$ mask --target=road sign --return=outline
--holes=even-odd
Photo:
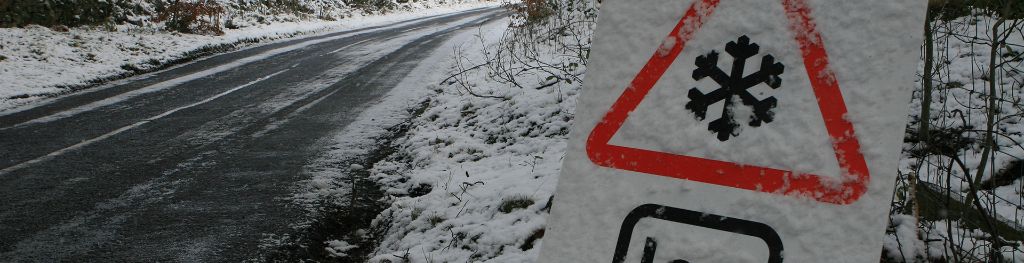
[[[540,262],[874,262],[879,258],[898,161],[910,92],[913,86],[925,6],[922,1],[738,0],[655,0],[647,1],[606,1],[602,7],[589,71],[578,104],[575,125],[556,194],[553,213],[541,252]]]

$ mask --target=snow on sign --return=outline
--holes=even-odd
[[[540,258],[540,262],[875,262],[879,259],[911,90],[913,86],[925,6],[924,1],[863,0],[859,1],[815,0],[649,0],[603,2],[584,91],[579,100],[574,127]]]

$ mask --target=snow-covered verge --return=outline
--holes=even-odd
[[[532,262],[536,259],[566,145],[566,140],[573,118],[576,98],[585,67],[578,51],[589,48],[589,36],[593,20],[568,24],[579,26],[574,34],[563,34],[564,40],[546,41],[521,37],[520,17],[513,17],[513,27],[494,27],[484,29],[475,41],[463,45],[438,66],[449,73],[425,86],[429,91],[427,108],[411,121],[411,130],[391,144],[398,150],[370,168],[371,177],[384,188],[390,206],[374,220],[374,227],[383,231],[380,243],[371,262]],[[512,62],[510,50],[520,48],[534,52],[533,63],[555,66],[547,71],[520,71],[531,64]],[[510,79],[507,69],[521,73]]]
[[[321,244],[309,241],[303,241],[328,253],[326,260],[359,261],[371,251],[360,251],[377,243],[380,228],[365,228],[352,221],[362,221],[352,217],[348,214],[375,211],[365,217],[372,220],[387,204],[366,199],[377,198],[374,190],[365,188],[377,187],[376,182],[369,179],[369,172],[378,169],[372,164],[391,155],[390,142],[405,134],[403,128],[411,127],[410,118],[420,116],[429,98],[436,95],[438,76],[447,75],[451,68],[440,65],[450,65],[454,64],[453,51],[477,46],[481,37],[490,39],[504,31],[508,23],[508,19],[499,19],[477,28],[468,29],[455,35],[418,64],[415,68],[382,98],[369,104],[374,105],[364,111],[348,126],[323,142],[327,150],[305,167],[306,173],[310,174],[310,179],[301,183],[292,200],[307,210],[317,222],[305,222],[307,228],[312,226],[314,231],[322,231],[318,235],[329,238]],[[268,244],[274,244],[280,237],[263,240]]]
[[[993,233],[989,229],[996,229],[998,254],[1006,262],[1024,262],[1024,235],[1024,187],[1021,168],[1012,168],[1014,163],[1021,164],[1024,157],[1024,96],[1021,53],[1024,49],[1024,37],[1019,34],[1024,21],[1008,20],[998,27],[1006,42],[997,48],[995,60],[991,60],[992,26],[997,24],[997,18],[979,9],[972,14],[947,21],[936,21],[934,53],[936,65],[933,74],[929,124],[929,138],[921,139],[919,135],[923,101],[923,86],[920,80],[910,105],[910,120],[895,198],[892,209],[889,233],[885,241],[885,256],[894,261],[917,262],[928,260],[942,260],[960,262],[980,262],[992,258]],[[986,157],[984,144],[989,112],[995,115],[993,125],[995,150]],[[977,184],[979,202],[974,202],[968,197],[973,184]],[[990,95],[995,87],[995,111],[990,112]],[[993,79],[990,74],[990,61],[998,65]],[[911,178],[920,178],[913,190]],[[924,77],[923,62],[918,75]],[[987,215],[983,219],[972,214]],[[979,205],[985,210],[977,213]]]
[[[42,98],[64,94],[112,80],[163,68],[210,54],[297,36],[310,36],[387,24],[412,19],[490,6],[499,5],[497,1],[477,0],[457,1],[423,1],[391,13],[366,15],[357,13],[340,20],[324,20],[315,18],[291,19],[274,22],[257,23],[236,29],[226,29],[223,35],[217,36],[186,34],[130,25],[121,25],[112,30],[95,27],[75,27],[66,31],[37,26],[27,26],[23,28],[0,28],[0,78],[5,81],[0,87],[0,110],[27,104]]]

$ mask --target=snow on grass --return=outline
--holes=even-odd
[[[579,91],[579,83],[562,82],[544,86],[550,81],[541,76],[519,79],[526,89],[498,83],[488,70],[475,70],[460,78],[463,82],[449,79],[440,85],[430,85],[429,105],[423,113],[414,119],[408,134],[393,143],[400,150],[371,168],[372,177],[382,184],[393,203],[375,221],[376,226],[388,229],[371,262],[531,262],[536,260],[566,145],[567,134],[572,123],[576,95]],[[485,62],[485,56],[493,56],[494,45],[502,36],[503,31],[484,30],[478,42],[468,44],[451,60],[441,65],[452,74]],[[566,56],[541,45],[541,59],[556,60]]]
[[[883,242],[883,245],[886,249],[887,254],[882,256],[905,261],[910,262],[915,261],[915,256],[920,255],[925,255],[927,246],[921,240],[917,238],[918,230],[918,220],[912,216],[906,215],[895,215],[891,217],[891,224],[893,227],[894,235],[888,235]]]
[[[343,257],[347,256],[346,252],[350,250],[358,247],[358,246],[350,244],[344,241],[340,240],[333,240],[326,242],[327,247],[325,248],[329,254],[335,257]]]
[[[406,20],[496,5],[495,1],[460,1],[450,5],[417,5],[404,11],[383,15],[363,16],[359,15],[336,21],[316,20],[260,24],[237,29],[227,29],[222,36],[191,35],[140,28],[122,27],[115,31],[87,27],[73,28],[64,33],[38,26],[30,26],[23,28],[0,28],[0,77],[5,83],[0,86],[0,109],[6,109],[36,101],[43,97],[63,94],[101,82],[157,68],[212,51],[227,50],[239,45],[280,39],[303,35],[316,35],[388,24]]]

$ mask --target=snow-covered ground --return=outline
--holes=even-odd
[[[394,197],[391,206],[377,218],[377,224],[390,224],[389,230],[378,250],[374,262],[407,258],[412,262],[532,262],[536,258],[546,219],[565,148],[565,139],[571,124],[576,95],[580,87],[576,84],[554,86],[541,89],[518,89],[495,83],[482,70],[465,78],[475,93],[504,97],[500,99],[471,96],[454,81],[429,86],[430,100],[428,109],[413,121],[413,127],[405,137],[395,142],[401,151],[372,168],[373,177],[383,184],[388,194]],[[484,31],[483,42],[465,43],[461,64],[472,65],[484,62],[482,47],[491,45],[501,37],[502,27],[492,27]],[[450,59],[445,65],[450,73],[458,72]]]
[[[331,150],[306,168],[314,176],[295,197],[297,202],[309,205],[326,200],[330,202],[348,202],[348,177],[354,171],[369,169],[371,177],[384,188],[390,206],[375,219],[372,232],[383,232],[370,262],[535,262],[565,147],[580,82],[555,81],[542,74],[520,76],[520,84],[530,88],[520,88],[501,83],[487,66],[475,67],[496,56],[496,46],[506,35],[510,20],[504,19],[456,36],[422,63],[383,99],[358,117],[355,122],[328,142]],[[354,156],[366,155],[392,127],[408,120],[411,130],[391,143],[397,151],[370,167],[343,164]],[[553,65],[566,55],[551,44],[539,45],[541,57]],[[338,240],[327,242],[329,253],[343,253],[351,242]],[[427,106],[422,113],[405,110],[419,108],[425,101]],[[453,74],[464,71],[465,75],[449,78]],[[578,67],[576,74],[581,76],[584,68]]]
[[[381,15],[356,15],[336,21],[312,19],[251,25],[237,29],[226,29],[224,35],[214,36],[185,34],[155,30],[150,27],[119,26],[113,31],[92,27],[71,28],[67,33],[40,26],[28,26],[24,28],[0,28],[0,78],[5,81],[0,87],[0,110],[8,109],[50,97],[72,92],[83,87],[165,66],[213,50],[224,50],[258,43],[263,44],[298,36],[311,36],[388,24],[412,19],[496,5],[500,2],[484,1],[452,1],[448,4],[416,5],[393,13]]]

